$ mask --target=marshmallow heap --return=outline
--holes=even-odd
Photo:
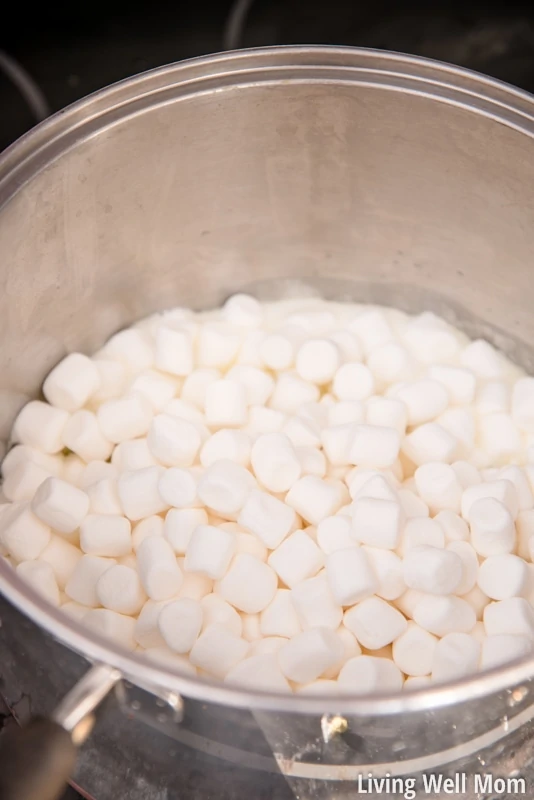
[[[484,340],[471,341],[430,312],[412,318],[398,311],[311,299],[262,304],[250,296],[234,295],[217,311],[197,313],[180,308],[152,316],[114,335],[93,358],[73,352],[53,369],[43,384],[44,401],[31,401],[21,410],[13,429],[13,447],[3,461],[3,498],[0,507],[0,554],[43,598],[124,647],[189,674],[220,679],[232,684],[277,692],[358,694],[395,691],[459,678],[531,653],[534,639],[534,382]]]

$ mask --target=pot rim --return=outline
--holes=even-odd
[[[200,57],[157,68],[109,86],[75,103],[41,123],[8,148],[0,157],[0,207],[45,167],[81,140],[156,105],[203,92],[280,81],[355,83],[419,94],[438,101],[461,106],[534,137],[534,97],[502,82],[462,68],[424,58],[384,51],[332,46],[286,46],[241,50]],[[47,603],[0,558],[0,587],[5,597],[23,613],[53,636],[91,661],[110,664],[130,680],[154,687],[170,687],[190,698],[239,708],[308,714],[317,714],[334,710],[348,715],[376,716],[421,711],[476,699],[494,692],[506,691],[534,677],[534,655],[500,666],[481,674],[441,685],[393,694],[325,696],[284,695],[238,688],[224,683],[185,675],[122,649]]]

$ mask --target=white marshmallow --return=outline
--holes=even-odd
[[[378,396],[373,396],[368,398],[366,405],[366,422],[370,425],[392,428],[398,431],[399,435],[404,436],[406,429],[408,416],[407,407],[403,401],[395,398]]]
[[[253,438],[262,434],[273,433],[281,431],[287,419],[287,415],[280,411],[262,406],[251,406],[249,409],[249,420],[247,426],[243,429],[247,434],[252,436]]]
[[[158,627],[158,621],[161,610],[168,604],[169,600],[161,601],[157,602],[149,598],[144,604],[135,623],[134,632],[134,637],[137,643],[144,648],[149,648],[162,647],[165,643]]]
[[[308,534],[301,530],[297,530],[285,539],[271,554],[268,559],[268,563],[275,571],[286,586],[292,588],[302,581],[315,575],[324,564],[324,556],[322,552]]]
[[[450,402],[455,405],[466,406],[471,404],[474,400],[476,387],[476,376],[471,370],[463,367],[436,364],[429,367],[427,374],[429,378],[443,385],[446,389]]]
[[[78,620],[76,621],[81,621],[88,611],[88,608],[74,601],[69,601],[61,604],[61,611],[67,614],[72,618]]]
[[[156,465],[158,463],[150,451],[146,437],[122,442],[115,447],[112,455],[111,462],[118,472],[130,471]]]
[[[510,408],[511,394],[511,388],[508,382],[502,381],[488,381],[479,385],[476,392],[475,405],[476,410],[479,415],[508,412]]]
[[[474,372],[478,378],[489,379],[500,379],[503,375],[503,365],[504,359],[502,355],[498,353],[492,345],[484,340],[479,339],[470,342],[462,351],[460,357],[461,364]]]
[[[356,335],[348,330],[342,330],[334,331],[329,334],[329,339],[335,343],[338,347],[343,360],[355,362],[362,360],[363,355],[361,345]]]
[[[361,549],[366,555],[377,582],[377,586],[375,592],[378,596],[390,601],[399,598],[407,589],[403,576],[402,562],[398,555],[390,550],[373,547],[363,546]]]
[[[98,372],[99,378],[99,388],[91,395],[90,405],[95,408],[101,403],[114,398],[118,397],[123,393],[126,386],[128,375],[128,370],[124,364],[110,359],[100,358],[94,358],[93,362]]]
[[[105,479],[97,481],[87,488],[86,492],[89,499],[89,511],[93,514],[108,514],[123,515],[123,510],[118,491],[117,481],[114,479]]]
[[[318,576],[299,582],[291,591],[291,599],[300,624],[303,629],[324,627],[337,630],[343,618],[343,611],[340,605],[334,600],[326,574],[323,570]]]
[[[453,632],[469,633],[473,628],[476,622],[476,615],[471,605],[463,599],[455,596],[441,596],[428,594],[423,596],[415,606],[413,613],[413,620],[423,628],[440,637]]]
[[[360,424],[366,421],[365,405],[359,401],[340,401],[332,404],[327,408],[327,413],[325,421],[313,420],[322,428],[325,424],[329,427],[334,427],[351,423],[355,423]],[[319,404],[319,408],[323,409],[324,405]]]
[[[71,533],[78,528],[89,510],[89,498],[85,492],[58,478],[51,477],[43,482],[35,494],[31,504],[32,511],[41,520],[59,533]]]
[[[305,380],[316,384],[323,385],[331,381],[338,369],[340,364],[340,354],[339,349],[335,343],[327,339],[309,339],[303,343],[297,351],[295,364],[297,374]]]
[[[132,392],[119,398],[104,402],[97,411],[97,419],[103,436],[108,440],[117,444],[129,439],[145,436],[150,426],[153,415],[153,410],[151,405],[144,395]]]
[[[283,674],[290,680],[300,683],[308,683],[320,677],[323,672],[338,662],[343,654],[343,644],[333,631],[327,628],[314,628],[298,634],[278,650],[278,662]]]
[[[516,525],[517,535],[517,554],[522,558],[527,560],[531,558],[530,549],[530,541],[533,536],[534,538],[534,509],[520,512],[517,517]]]
[[[534,506],[534,497],[526,471],[520,467],[515,465],[511,465],[506,467],[499,472],[499,479],[508,480],[515,486],[517,496],[519,511],[530,509]]]
[[[442,638],[437,644],[435,651],[432,672],[432,680],[439,682],[458,679],[477,671],[481,652],[481,646],[471,635],[464,633],[450,633]]]
[[[511,410],[512,417],[514,422],[520,430],[530,433],[534,433],[534,377],[521,377],[514,383],[512,395]]]
[[[192,664],[219,678],[224,678],[230,671],[234,667],[246,657],[250,647],[249,643],[235,635],[224,626],[216,624],[212,624],[199,636],[190,653],[190,660]]]
[[[353,694],[362,694],[393,693],[401,690],[403,683],[402,673],[394,663],[384,658],[362,655],[348,660],[340,671],[338,679],[338,686],[340,690]]]
[[[344,424],[325,427],[321,432],[321,442],[326,456],[331,465],[349,465],[351,461],[350,457],[353,440],[358,426],[353,423],[346,423]]]
[[[447,550],[456,554],[460,559],[462,563],[462,578],[455,590],[455,594],[463,596],[472,590],[476,584],[479,568],[477,553],[470,543],[466,541],[451,541],[447,546]]]
[[[445,464],[431,462],[421,466],[415,471],[414,477],[418,492],[430,509],[431,513],[435,514],[444,509],[448,509],[459,512],[461,507],[462,487],[452,467]]]
[[[249,465],[252,442],[250,437],[242,431],[237,431],[226,429],[221,429],[213,434],[203,445],[200,454],[200,463],[205,467],[209,467],[217,461],[223,459],[227,459],[235,462],[245,467]]]
[[[431,672],[438,639],[426,630],[413,622],[408,622],[405,631],[393,642],[392,653],[393,659],[397,667],[408,676],[418,677],[429,675]]]
[[[194,423],[168,414],[159,414],[154,417],[148,430],[147,441],[148,447],[153,456],[162,464],[166,466],[174,466],[187,467],[192,465],[201,445],[201,437]]]
[[[256,614],[242,614],[242,624],[243,628],[242,637],[247,641],[252,643],[261,639],[260,622],[260,616],[257,612]]]
[[[431,422],[419,426],[406,436],[402,446],[402,451],[415,465],[419,466],[431,462],[440,462],[451,463],[455,458],[458,448],[458,442],[455,437],[439,424]]]
[[[118,475],[118,469],[114,464],[100,460],[93,460],[85,467],[79,481],[79,487],[84,490],[85,490],[93,484],[106,479],[115,479]]]
[[[48,375],[43,384],[43,393],[47,401],[53,406],[72,412],[82,408],[98,389],[100,384],[100,373],[91,359],[80,353],[71,353],[64,358]]]
[[[192,332],[186,327],[170,327],[163,325],[158,328],[155,339],[155,355],[154,362],[156,367],[163,372],[182,377],[190,375],[194,368],[194,346]]]
[[[387,500],[394,502],[398,502],[398,492],[392,486],[391,481],[383,474],[377,473],[369,478],[358,490],[354,492],[352,496],[355,501],[363,497]]]
[[[132,548],[131,541],[131,526],[129,520],[123,516],[90,514],[85,517],[80,526],[80,548],[86,553],[91,555],[109,557],[119,557],[129,554]]]
[[[492,600],[503,600],[524,595],[528,589],[529,575],[528,566],[523,559],[510,553],[487,557],[479,567],[477,583],[481,590]]]
[[[447,595],[453,593],[459,585],[462,579],[462,562],[459,556],[452,551],[425,545],[410,548],[404,557],[403,566],[403,574],[406,585],[410,588],[430,594],[441,595]]]
[[[365,400],[373,394],[375,389],[375,382],[373,374],[367,365],[352,362],[344,364],[338,368],[333,378],[332,390],[338,399],[344,401],[358,401]]]
[[[65,587],[65,592],[68,597],[84,606],[96,608],[100,603],[96,589],[99,578],[109,569],[117,563],[113,558],[104,558],[92,555],[84,555],[77,563]]]
[[[226,368],[233,362],[237,355],[240,345],[240,335],[228,325],[213,321],[201,325],[198,333],[197,346],[197,354],[198,364],[202,367]]]
[[[154,359],[154,355],[149,338],[144,331],[134,328],[128,328],[113,335],[106,343],[101,352],[103,357],[113,359],[124,363],[133,372],[139,372],[152,366]]]
[[[416,317],[409,320],[402,334],[404,341],[417,358],[426,363],[437,361],[447,363],[457,359],[460,346],[457,332],[452,329],[440,318],[431,312],[424,312]]]
[[[465,461],[460,460],[452,463],[451,465],[456,474],[458,479],[464,490],[472,486],[480,484],[482,482],[482,478],[477,468],[473,465]]]
[[[79,549],[60,536],[52,535],[51,539],[39,556],[39,560],[49,565],[53,570],[59,588],[63,590],[83,554]]]
[[[51,478],[51,473],[44,467],[30,460],[23,460],[9,471],[4,477],[2,484],[2,490],[6,499],[13,502],[20,502],[26,500],[31,500],[35,494],[47,479]]]
[[[284,645],[289,640],[285,637],[265,637],[252,642],[248,655],[269,655],[276,654],[282,645]]]
[[[436,514],[433,521],[439,525],[444,534],[446,542],[453,542],[466,541],[469,537],[469,528],[464,519],[454,512],[446,509]]]
[[[135,619],[129,616],[123,615],[107,609],[90,609],[83,618],[83,624],[108,639],[112,639],[114,643],[130,651],[135,650],[137,645],[134,637]]]
[[[248,553],[241,553],[236,555],[224,577],[219,581],[217,590],[222,598],[241,611],[250,614],[256,614],[264,610],[273,599],[277,588],[277,578],[273,568]]]
[[[169,666],[176,671],[186,675],[197,676],[197,668],[191,664],[187,657],[181,656],[172,652],[164,644],[163,646],[146,649],[143,655],[150,660]]]
[[[163,409],[163,413],[173,417],[193,423],[203,438],[203,431],[206,430],[207,432],[206,438],[209,438],[209,432],[204,424],[205,418],[201,410],[191,403],[181,398],[176,397],[169,401]]]
[[[360,644],[369,650],[377,650],[393,642],[407,630],[407,622],[404,616],[387,602],[377,597],[368,597],[344,613],[344,625],[353,633]]]
[[[156,535],[145,539],[138,548],[137,555],[137,564],[139,576],[144,589],[149,598],[158,601],[165,600],[176,596],[180,589],[183,581],[183,575],[177,563],[174,552],[164,537]]]
[[[43,596],[45,600],[56,607],[60,605],[60,594],[54,571],[50,564],[40,560],[21,561],[16,568],[17,574],[31,586],[33,590]]]
[[[327,465],[325,456],[320,450],[309,447],[296,447],[295,452],[299,461],[302,475],[314,475],[320,478],[325,477],[327,470]]]
[[[445,537],[443,531],[434,519],[417,517],[408,519],[404,527],[401,540],[398,549],[399,554],[404,557],[414,548],[422,546],[429,546],[433,548],[445,548]]]
[[[64,448],[62,436],[66,424],[69,419],[69,413],[62,409],[56,408],[40,401],[30,401],[22,409],[18,415],[13,426],[12,437],[13,441],[22,443],[44,453],[51,454],[59,453]]]
[[[383,387],[402,380],[406,380],[411,378],[415,370],[415,365],[414,360],[410,353],[399,342],[390,342],[377,347],[368,357],[367,362],[378,384]]]
[[[132,532],[132,547],[135,553],[143,541],[150,536],[163,535],[164,531],[164,522],[163,518],[157,515],[153,515],[143,519],[134,525]]]
[[[50,527],[34,515],[28,503],[18,503],[7,506],[0,519],[0,543],[11,557],[17,562],[37,559],[51,540],[51,532]]]
[[[235,637],[241,637],[243,627],[241,615],[228,603],[215,593],[210,593],[201,599],[200,603],[203,615],[203,630],[207,630],[211,625],[219,625],[227,628]]]
[[[153,466],[122,473],[118,480],[117,486],[120,500],[125,516],[134,521],[165,511],[169,507],[159,492],[159,483],[165,472],[165,468],[161,466]]]
[[[190,507],[197,503],[197,482],[194,474],[189,470],[177,467],[173,467],[165,471],[158,480],[158,490],[161,497],[166,504],[180,509]]]
[[[417,494],[409,489],[401,488],[398,492],[398,501],[399,501],[405,518],[408,520],[416,518],[427,518],[429,515],[429,508]]]
[[[326,573],[332,594],[337,603],[342,606],[348,606],[363,600],[373,594],[378,587],[378,581],[365,551],[361,548],[353,547],[336,551],[327,557],[326,566]]]
[[[270,549],[277,548],[290,532],[296,528],[297,519],[294,509],[279,500],[268,493],[254,490],[250,494],[238,517],[238,524],[258,537]]]
[[[358,335],[363,347],[364,353],[367,356],[375,349],[393,339],[393,334],[390,326],[383,312],[377,309],[370,309],[360,314],[348,323],[347,327]]]
[[[280,669],[276,656],[267,654],[255,654],[243,660],[227,673],[224,682],[266,691],[291,693],[290,686]]]
[[[499,479],[478,484],[465,489],[462,496],[461,509],[461,513],[464,518],[469,520],[470,512],[474,502],[483,498],[493,498],[506,506],[514,521],[517,517],[519,509],[519,502],[516,489],[514,485],[510,480]]]
[[[228,298],[222,307],[221,312],[224,319],[231,325],[247,328],[260,326],[263,319],[263,308],[259,301],[255,298],[246,294],[238,293]]]
[[[485,497],[474,502],[469,509],[469,520],[471,532],[471,542],[478,554],[485,557],[509,553],[514,549],[516,537],[512,516],[504,504],[491,497]]]
[[[183,581],[179,593],[179,597],[193,599],[191,600],[199,601],[213,591],[213,580],[204,575],[184,572]],[[183,569],[185,558],[179,558],[178,561],[180,568]]]
[[[206,423],[211,426],[222,427],[237,427],[247,424],[247,414],[246,391],[242,384],[230,379],[222,379],[209,384],[206,390],[205,405]]]
[[[326,481],[312,475],[308,475],[296,480],[286,496],[286,503],[290,506],[304,519],[313,525],[317,525],[325,518],[334,514],[348,498],[345,487],[338,481]]]
[[[206,388],[213,382],[220,379],[222,376],[219,370],[212,368],[201,368],[195,370],[187,376],[183,384],[181,392],[181,399],[192,404],[198,408],[204,410],[205,404]]]
[[[501,634],[497,635],[490,635],[486,637],[482,644],[482,650],[480,664],[481,669],[486,670],[511,662],[524,657],[530,654],[534,648],[534,644],[531,638],[526,636],[507,634]]]
[[[312,447],[318,447],[321,443],[321,431],[319,425],[314,421],[310,419],[306,419],[300,416],[293,415],[289,417],[282,430],[288,437],[295,447],[303,446]]]
[[[470,604],[474,611],[478,620],[482,620],[485,607],[490,603],[490,600],[477,584],[461,598]]]
[[[208,515],[204,509],[178,509],[172,508],[167,512],[162,529],[163,534],[176,554],[185,555],[192,534],[196,527],[208,524]]]
[[[457,449],[458,457],[466,458],[471,456],[475,446],[476,434],[476,418],[474,412],[469,408],[449,408],[442,414],[437,417],[435,421],[455,438],[458,444]]]
[[[270,369],[279,371],[287,369],[293,365],[295,358],[295,350],[294,345],[291,339],[279,333],[271,333],[266,336],[260,344],[259,349],[259,354],[262,364]]]
[[[350,464],[373,468],[383,468],[391,466],[398,457],[400,446],[400,436],[397,430],[387,427],[368,425],[358,425],[355,429],[352,443],[349,453]]]
[[[63,444],[87,462],[94,460],[107,460],[113,451],[113,444],[103,436],[97,417],[93,412],[83,409],[74,413],[66,424],[63,431]]]
[[[147,400],[151,403],[154,412],[161,412],[173,398],[177,393],[179,389],[179,384],[176,379],[168,375],[163,374],[155,370],[148,370],[137,375],[130,385],[130,391],[139,393],[145,396]]]
[[[414,426],[429,422],[444,412],[448,405],[449,400],[447,391],[443,384],[428,378],[424,378],[413,382],[400,384],[393,392],[392,396],[404,403],[407,410],[407,422],[409,426]]]
[[[208,467],[200,479],[197,486],[198,497],[207,507],[221,516],[234,518],[244,506],[252,490],[256,488],[256,482],[250,472],[243,467],[227,459],[222,459]]]
[[[199,602],[188,598],[181,598],[170,602],[161,609],[158,619],[158,628],[167,646],[174,652],[181,654],[189,653],[198,638],[202,627],[203,617],[202,607]]]
[[[318,524],[317,531],[317,543],[324,553],[328,555],[338,550],[356,546],[351,532],[352,528],[350,518],[341,515],[327,517]]]
[[[63,472],[61,476],[64,480],[73,485],[78,486],[86,465],[83,460],[73,453],[71,453],[64,458]]]
[[[362,650],[353,633],[349,631],[343,624],[336,630],[336,634],[343,644],[344,651],[342,657],[338,662],[323,673],[323,678],[336,678],[338,675],[345,662],[349,659],[362,654]]]
[[[266,608],[262,610],[260,617],[260,631],[262,636],[267,637],[272,636],[290,638],[294,636],[300,632],[301,626],[292,599],[291,591],[287,589],[277,589],[272,600]]]
[[[262,406],[266,404],[273,392],[275,383],[271,375],[263,370],[253,366],[239,364],[232,367],[228,372],[226,377],[231,380],[243,385],[245,392],[246,404]]]
[[[510,415],[506,413],[494,413],[478,417],[478,433],[480,445],[492,464],[503,464],[517,456],[522,447],[521,436]]]
[[[483,619],[487,635],[510,634],[524,636],[534,640],[534,610],[526,599],[518,597],[513,597],[504,600],[488,604],[484,610]]]
[[[236,553],[247,553],[254,556],[262,561],[266,561],[268,553],[267,547],[254,535],[240,531],[236,533]]]
[[[361,497],[353,502],[353,537],[360,543],[385,549],[394,549],[398,546],[403,520],[403,514],[400,504],[394,501],[365,497]]]
[[[34,448],[26,445],[15,445],[6,454],[1,464],[1,470],[4,481],[5,482],[11,472],[21,464],[29,462],[33,463],[41,467],[50,474],[60,478],[63,467],[63,457],[60,455],[49,455]]]
[[[194,529],[187,545],[184,566],[185,572],[196,572],[216,580],[223,578],[229,566],[235,551],[236,544],[234,533],[209,525],[199,525]]]
[[[121,564],[116,564],[101,575],[97,582],[96,593],[99,601],[102,606],[118,613],[134,616],[140,613],[147,599],[136,570]]]
[[[278,376],[270,401],[271,408],[289,414],[296,414],[303,405],[319,401],[319,388],[314,384],[302,380],[297,374],[289,373],[283,373]]]
[[[427,596],[422,592],[411,589],[407,589],[400,597],[393,601],[393,605],[397,608],[408,618],[412,618],[415,607],[421,600]]]

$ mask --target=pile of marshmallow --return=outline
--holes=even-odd
[[[238,685],[277,692],[358,694],[390,692],[456,679],[531,653],[534,635],[534,383],[485,340],[471,341],[431,312],[412,317],[393,310],[308,299],[262,304],[250,296],[235,295],[216,311],[195,313],[184,308],[158,314],[114,335],[94,357],[72,352],[51,371],[43,385],[45,401],[33,400],[22,409],[13,428],[13,446],[3,462],[3,503],[0,507],[0,555],[48,601],[124,647],[190,675],[213,677]]]

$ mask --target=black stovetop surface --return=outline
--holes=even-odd
[[[194,2],[163,0],[152,4],[135,0],[95,0],[90,4],[53,3],[29,10],[24,4],[10,4],[9,23],[4,19],[0,36],[0,48],[18,61],[31,75],[44,94],[52,112],[104,86],[134,74],[173,61],[222,50],[224,23],[233,4],[232,0],[198,0]],[[488,3],[477,0],[378,0],[368,3],[339,0],[253,0],[239,46],[253,46],[296,43],[346,44],[395,50],[439,59],[477,70],[534,92],[534,10],[518,0]],[[30,110],[9,79],[0,70],[0,152],[36,123]],[[63,800],[79,800],[80,795],[69,789]]]

